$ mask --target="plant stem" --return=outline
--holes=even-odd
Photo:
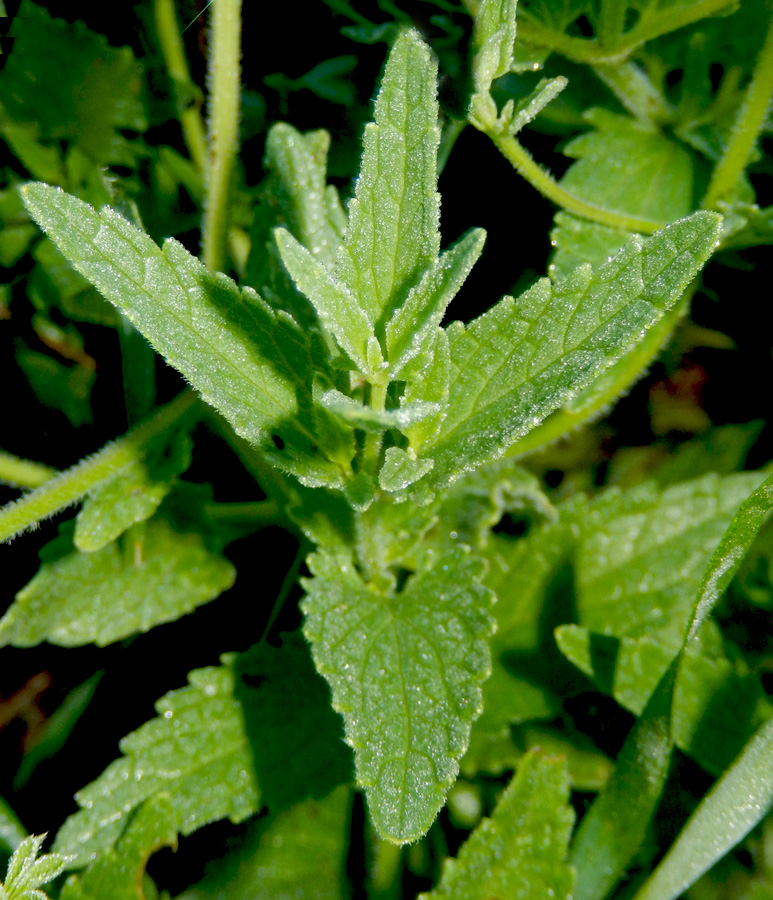
[[[519,173],[523,177],[548,199],[574,215],[612,227],[633,232],[648,234],[653,233],[667,224],[636,217],[620,212],[599,207],[580,198],[566,190],[547,172],[537,164],[526,149],[513,137],[505,133],[487,131],[493,142]]]
[[[192,79],[188,67],[184,44],[179,28],[173,0],[155,0],[154,8],[155,24],[161,50],[168,72],[173,84],[178,116],[181,124],[184,139],[192,160],[202,175],[206,174],[208,163],[208,155],[206,134],[201,115],[202,93]]]
[[[619,66],[596,64],[593,68],[598,78],[610,89],[625,108],[633,115],[641,121],[649,123],[662,123],[670,120],[673,112],[670,106],[662,95],[654,86],[643,69],[634,62],[628,61]]]
[[[604,47],[614,47],[619,40],[623,33],[626,13],[628,5],[628,0],[602,0],[600,8],[597,35],[600,44]]]
[[[238,146],[240,107],[241,0],[217,0],[213,7],[209,77],[208,125],[210,156],[207,171],[207,192],[202,230],[202,261],[212,271],[220,271],[225,267],[227,240],[229,197],[232,184]]]
[[[693,4],[672,8],[664,7],[654,16],[625,34],[612,46],[604,46],[599,40],[575,37],[544,25],[535,18],[519,12],[518,39],[534,46],[547,47],[576,62],[592,64],[621,63],[639,46],[659,36],[683,27],[718,12],[732,4],[735,0],[698,0]]]
[[[208,519],[223,522],[243,523],[254,525],[255,529],[276,523],[280,514],[279,505],[274,499],[267,499],[262,501],[206,504],[205,511]]]
[[[56,475],[57,471],[42,464],[19,458],[7,453],[0,451],[0,482],[21,488],[36,488]]]
[[[368,432],[366,436],[363,455],[363,470],[375,475],[377,471],[380,452],[384,434],[380,432]],[[384,410],[389,381],[372,383],[369,406],[373,409],[380,412]]]
[[[168,405],[158,410],[154,416],[121,438],[109,444],[93,456],[85,459],[49,480],[36,490],[17,501],[9,504],[0,511],[0,541],[5,541],[76,502],[131,463],[142,459],[150,442],[179,423],[184,416],[194,410],[198,403],[198,395],[187,389]]]
[[[706,208],[713,208],[735,188],[738,180],[744,171],[761,128],[773,93],[773,15],[770,15],[766,37],[758,57],[753,77],[733,126],[729,141],[724,153],[714,169],[702,206]]]

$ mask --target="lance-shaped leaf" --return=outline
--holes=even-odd
[[[108,207],[97,213],[92,207],[60,190],[36,182],[21,189],[28,211],[75,267],[139,329],[152,345],[199,390],[204,398],[226,417],[240,435],[259,445],[271,436],[271,423],[294,416],[297,406],[293,385],[273,366],[270,345],[254,309],[260,299],[251,291],[241,292],[225,275],[212,275],[178,243],[168,239],[162,252],[151,239]]]
[[[513,47],[516,36],[516,10],[517,0],[482,0],[475,18],[473,40],[476,52],[473,61],[473,78],[476,92],[488,94],[493,80],[509,73],[513,62]]]
[[[381,836],[398,843],[417,839],[428,830],[459,770],[458,760],[467,748],[471,723],[481,712],[481,683],[491,671],[488,641],[494,626],[489,610],[494,595],[480,584],[484,569],[483,562],[458,548],[410,577],[401,593],[384,594],[365,584],[346,555],[335,556],[319,552],[308,560],[315,577],[304,582],[308,595],[303,604],[306,620],[304,632],[311,643],[316,666],[331,686],[334,707],[343,714],[347,739],[354,749],[357,780],[365,789],[372,818]]]
[[[275,176],[272,185],[289,230],[327,269],[332,267],[341,238],[333,221],[344,214],[338,205],[334,188],[328,188],[326,181],[327,155],[330,143],[330,134],[322,130],[302,134],[286,123],[275,123],[269,131],[266,140],[265,163]]]
[[[439,138],[436,86],[437,67],[429,49],[414,30],[399,36],[390,54],[375,108],[375,122],[366,126],[362,162],[355,195],[349,207],[349,225],[336,262],[335,275],[359,301],[377,330],[400,305],[426,269],[434,264],[439,250],[437,175],[437,153]]]
[[[96,854],[113,847],[124,830],[131,812],[145,801],[165,793],[169,795],[178,831],[187,835],[210,822],[227,817],[234,822],[242,821],[260,808],[260,796],[254,773],[253,756],[246,730],[242,706],[235,697],[235,680],[231,661],[221,666],[195,670],[189,674],[189,686],[169,693],[156,703],[158,715],[122,740],[120,745],[124,756],[110,764],[100,777],[77,794],[76,798],[82,809],[67,819],[56,837],[55,850],[72,856],[71,867],[84,866]]]
[[[323,323],[353,363],[363,372],[373,374],[368,358],[373,355],[373,349],[369,350],[369,344],[375,342],[373,327],[367,315],[360,306],[356,297],[345,287],[334,279],[321,262],[317,261],[305,247],[285,229],[278,229],[275,233],[276,241],[283,263],[299,289],[311,302]],[[381,362],[379,351],[374,359],[377,363]]]
[[[439,886],[427,894],[420,895],[422,900],[488,900],[492,898],[518,898],[522,900],[570,900],[574,881],[573,872],[566,862],[567,846],[575,815],[568,805],[569,787],[565,759],[545,757],[538,751],[532,751],[523,759],[490,819],[484,819],[460,850],[457,859],[445,862]]]
[[[418,355],[429,334],[439,326],[446,308],[461,287],[481,253],[485,239],[485,230],[474,229],[441,255],[433,267],[427,270],[419,283],[410,292],[405,302],[396,312],[386,327],[386,346],[391,378],[397,378],[406,364]]]
[[[9,861],[5,881],[0,883],[0,899],[5,900],[46,900],[47,895],[39,888],[58,876],[65,868],[68,860],[55,853],[37,856],[46,837],[46,834],[26,836],[19,844]]]
[[[135,547],[121,548],[118,543],[111,543],[92,553],[72,552],[53,562],[46,562],[28,585],[21,590],[0,624],[0,646],[29,647],[45,641],[62,646],[78,646],[89,643],[104,646],[138,632],[146,632],[156,625],[175,620],[216,597],[234,583],[235,570],[228,561],[206,549],[199,534],[177,534],[162,519],[148,524],[143,541]]]
[[[378,410],[360,403],[337,390],[332,389],[318,395],[318,402],[338,418],[354,427],[370,431],[381,431],[391,429],[405,430],[438,414],[441,410],[440,404],[429,402],[402,403],[397,409],[387,410]]]
[[[635,900],[674,900],[746,836],[770,810],[773,802],[773,718],[760,728],[734,763],[701,802],[654,873],[635,896]]]
[[[676,301],[714,249],[718,236],[720,220],[717,214],[702,212],[667,227],[645,242],[636,237],[613,259],[595,271],[583,266],[570,277],[553,283],[544,278],[517,300],[507,297],[466,327],[456,322],[448,330],[451,353],[451,402],[437,438],[427,448],[436,462],[432,477],[436,484],[448,483],[457,475],[501,455],[514,442],[622,357],[634,337],[657,322]]]

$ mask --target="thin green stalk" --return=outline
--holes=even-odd
[[[628,0],[602,0],[599,14],[598,31],[597,37],[601,45],[605,47],[614,47],[619,40],[624,30],[625,18],[628,6]]]
[[[441,175],[456,141],[463,131],[467,124],[466,120],[448,119],[442,131],[438,152],[437,171],[438,177]]]
[[[220,271],[226,266],[229,201],[238,148],[240,106],[241,0],[217,0],[213,7],[210,56],[208,122],[210,157],[207,172],[207,192],[202,230],[202,261],[212,271]]]
[[[38,487],[56,475],[57,471],[42,464],[19,458],[0,450],[0,481],[15,487],[31,489]]]
[[[746,167],[763,123],[773,92],[773,14],[769,18],[767,34],[757,61],[753,77],[735,121],[725,152],[714,169],[702,206],[706,208],[716,208],[718,202],[733,190]]]
[[[252,524],[255,529],[277,523],[280,515],[279,503],[272,499],[262,501],[206,504],[204,508],[208,520],[223,522]]]
[[[379,456],[383,440],[383,432],[370,432],[366,435],[363,456],[363,462],[362,469],[375,475],[378,469]],[[384,410],[389,382],[372,383],[369,404],[372,409],[380,412]]]
[[[666,223],[662,223],[629,215],[625,213],[599,207],[580,198],[566,190],[548,173],[537,164],[526,149],[510,134],[487,131],[493,142],[519,173],[523,177],[548,199],[574,215],[612,227],[633,232],[650,234],[664,227]]]
[[[655,88],[644,70],[634,62],[629,61],[619,65],[595,65],[593,69],[598,78],[610,89],[625,108],[640,121],[657,124],[670,121],[674,112],[661,93]]]
[[[714,14],[733,4],[736,0],[698,0],[693,4],[671,8],[664,6],[657,14],[625,34],[612,47],[603,45],[599,40],[574,37],[546,26],[526,14],[520,16],[518,24],[518,39],[534,46],[547,47],[576,62],[592,64],[619,63],[627,58],[638,47],[651,40]]]
[[[292,589],[298,580],[300,569],[311,548],[310,544],[305,538],[301,538],[295,557],[283,580],[261,637],[261,642],[266,640],[274,623],[279,615]]]
[[[185,49],[176,14],[174,0],[155,0],[154,9],[156,31],[166,66],[173,84],[178,115],[181,125],[185,142],[192,159],[202,176],[206,173],[208,164],[208,154],[206,133],[201,113],[203,99],[201,91],[193,81],[189,71]]]
[[[49,480],[36,490],[0,510],[0,541],[6,541],[74,503],[129,464],[144,457],[148,443],[179,423],[184,416],[195,408],[198,402],[198,395],[187,389],[167,406],[163,407],[151,418],[121,438],[109,444],[95,454]]]

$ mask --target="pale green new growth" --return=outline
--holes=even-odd
[[[413,575],[400,593],[386,595],[367,587],[346,556],[318,552],[308,561],[315,577],[305,582],[308,595],[302,604],[307,620],[303,631],[310,642],[316,666],[331,686],[334,706],[344,717],[347,739],[355,751],[357,780],[365,789],[371,815],[382,836],[399,843],[418,839],[428,830],[458,773],[458,761],[467,747],[471,722],[481,713],[481,683],[490,673],[488,641],[494,626],[489,610],[494,595],[481,585],[483,563],[460,548]]]
[[[491,818],[484,819],[462,847],[457,858],[446,861],[438,886],[427,894],[420,895],[420,900],[488,900],[492,898],[518,898],[522,900],[571,900],[574,876],[565,860],[568,842],[574,820],[574,813],[568,805],[569,787],[565,761],[562,757],[550,758],[537,751],[527,754],[498,803]]]
[[[382,361],[380,351],[370,320],[349,290],[330,276],[324,266],[296,239],[284,229],[278,229],[275,238],[284,264],[299,289],[309,298],[322,322],[354,364],[361,372],[375,375]],[[370,356],[374,356],[375,368],[371,367]]]
[[[403,305],[397,309],[386,327],[386,346],[391,378],[398,378],[405,366],[419,354],[423,346],[439,326],[448,304],[459,290],[482,251],[486,233],[481,229],[474,229],[442,254],[435,264],[426,270],[420,282],[412,289]]]
[[[72,867],[88,864],[92,855],[113,847],[123,832],[131,812],[145,801],[167,792],[171,798],[177,831],[187,835],[208,823],[226,817],[235,822],[241,821],[259,809],[260,796],[254,775],[252,756],[241,705],[234,695],[235,677],[229,662],[223,666],[195,670],[189,674],[190,686],[168,693],[156,703],[158,718],[149,721],[121,741],[122,758],[113,762],[98,779],[75,795],[82,809],[68,818],[57,835],[55,846],[58,851],[73,855]]]
[[[65,868],[68,862],[68,858],[56,853],[37,856],[47,835],[32,835],[23,839],[13,854],[9,862],[5,881],[0,884],[0,900],[48,900],[47,894],[39,888],[58,876]]]
[[[326,162],[330,139],[329,134],[323,130],[302,134],[285,123],[276,123],[269,131],[266,142],[266,163],[276,174],[285,194],[283,198],[289,229],[317,260],[328,268],[332,268],[341,237],[333,222],[345,216],[334,188],[326,186]]]
[[[235,570],[227,560],[207,550],[198,534],[178,534],[163,519],[149,522],[142,539],[123,547],[113,542],[92,553],[72,552],[54,562],[45,562],[30,583],[18,593],[14,602],[0,622],[0,646],[30,647],[45,641],[62,646],[78,646],[89,643],[103,646],[166,622],[173,621],[212,600],[233,585]]]
[[[349,223],[344,243],[337,257],[335,275],[357,299],[377,331],[401,304],[426,269],[434,264],[439,250],[439,197],[436,191],[436,162],[439,137],[436,89],[437,66],[428,48],[414,31],[400,35],[390,54],[375,109],[375,122],[366,126],[363,158],[354,198],[349,207]]]

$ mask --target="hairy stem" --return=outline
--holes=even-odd
[[[547,47],[576,62],[592,64],[621,63],[639,46],[657,37],[683,27],[720,11],[731,5],[735,0],[698,0],[688,6],[671,8],[667,6],[618,39],[613,46],[604,46],[599,40],[575,37],[546,26],[527,14],[520,16],[518,26],[518,39],[535,46]]]
[[[206,133],[201,115],[202,93],[192,80],[188,66],[185,50],[174,7],[174,0],[155,0],[154,9],[156,31],[167,70],[173,84],[178,116],[182,128],[184,140],[193,161],[202,175],[206,173],[208,165],[208,155]]]
[[[508,159],[520,175],[548,199],[574,215],[612,227],[633,232],[650,234],[664,227],[666,223],[662,223],[629,215],[625,213],[599,207],[580,198],[565,189],[548,173],[537,164],[526,149],[513,137],[507,134],[488,131],[490,137],[503,155]]]
[[[610,89],[625,108],[633,115],[641,121],[649,123],[662,123],[671,120],[673,110],[663,96],[654,86],[643,69],[634,62],[629,61],[619,65],[595,65],[593,69],[598,78]]]
[[[149,443],[180,422],[183,417],[194,410],[198,403],[198,395],[187,389],[171,403],[161,409],[150,419],[123,437],[108,445],[93,456],[82,460],[74,466],[45,482],[41,487],[17,501],[9,504],[0,511],[0,541],[5,541],[76,502],[129,464],[144,457]]]
[[[757,61],[753,77],[735,121],[725,152],[714,169],[702,206],[706,208],[713,208],[734,189],[747,164],[763,123],[773,92],[773,15],[770,15],[767,33]]]
[[[227,242],[229,198],[234,174],[238,144],[240,108],[241,0],[218,0],[213,6],[209,77],[208,129],[210,158],[207,170],[207,191],[202,232],[202,261],[212,271],[221,271],[225,266]]]
[[[0,451],[0,482],[21,488],[37,488],[57,474],[56,470],[42,464],[19,458],[7,453]]]
[[[370,432],[366,435],[363,456],[363,470],[375,475],[377,471],[380,453],[383,440],[383,432]],[[384,410],[388,385],[388,381],[371,384],[370,403],[371,408],[380,412]]]

